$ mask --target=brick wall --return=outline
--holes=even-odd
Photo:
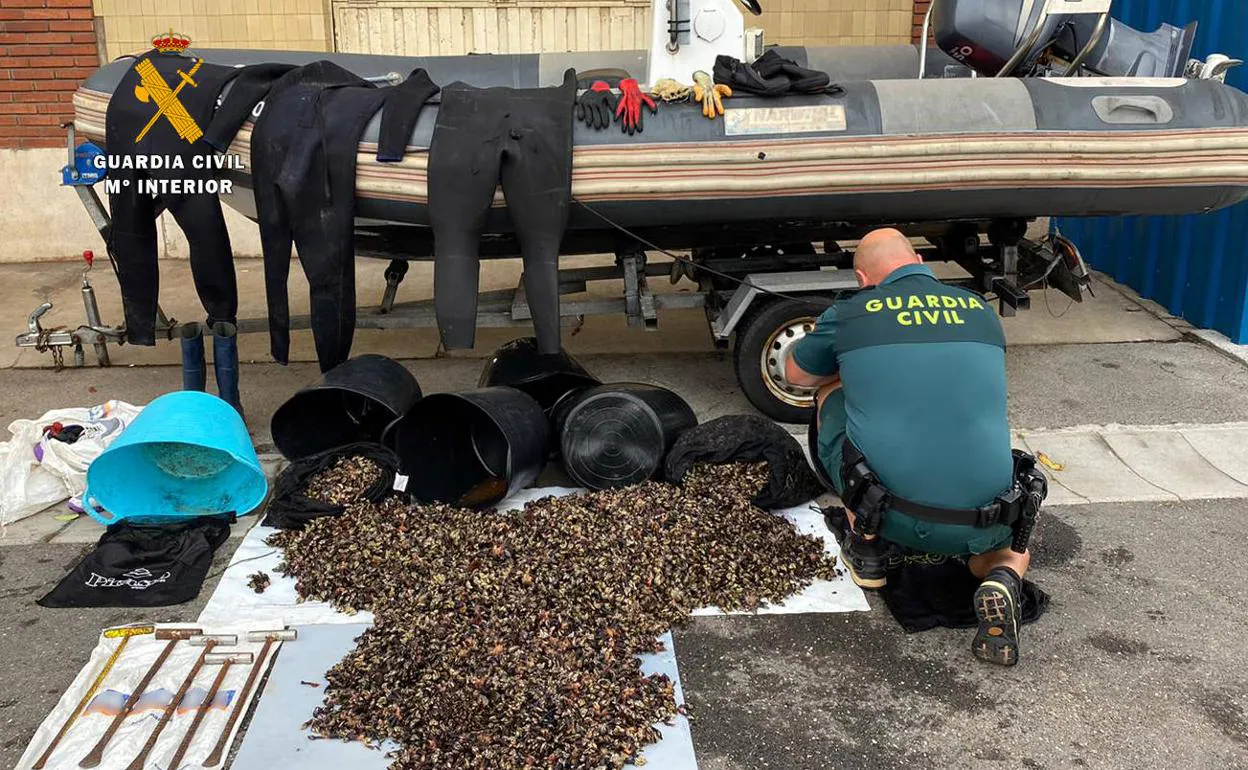
[[[931,0],[914,0],[913,16],[912,23],[912,41],[917,43],[921,40],[923,23],[929,7]]]
[[[72,117],[71,97],[78,84],[99,65],[91,0],[0,0],[0,148],[22,148],[60,146],[64,141],[64,133],[58,126]]]

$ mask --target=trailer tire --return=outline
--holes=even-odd
[[[775,299],[759,305],[741,321],[736,331],[734,350],[734,368],[740,388],[752,405],[766,416],[783,423],[808,424],[813,414],[814,392],[785,384],[779,373],[780,360],[773,353],[794,344],[812,328],[817,317],[822,311],[808,302],[785,299]],[[813,295],[804,298],[824,307],[832,303],[833,298]]]

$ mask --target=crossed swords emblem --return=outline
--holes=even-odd
[[[197,59],[188,71],[176,70],[181,80],[175,88],[171,88],[149,59],[144,59],[135,66],[143,84],[134,86],[135,97],[142,103],[154,102],[158,109],[135,139],[136,144],[142,140],[162,116],[168,120],[180,137],[190,143],[194,143],[202,136],[203,132],[178,99],[178,95],[185,86],[189,85],[193,88],[198,86],[193,77],[203,63],[203,59]]]

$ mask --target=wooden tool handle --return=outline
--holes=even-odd
[[[179,640],[175,638],[169,641],[131,694],[106,731],[89,754],[78,763],[81,768],[95,768],[101,764],[105,748],[144,692]]]
[[[273,643],[273,638],[267,638],[264,643],[246,680],[244,686],[212,752],[202,763],[202,767],[213,767],[221,763],[227,742],[236,723],[239,718],[266,659]]]
[[[140,751],[128,766],[126,770],[142,770],[151,751],[168,723],[192,684],[194,679],[202,667],[206,657],[217,644],[215,640],[210,640],[206,643],[203,651],[182,683],[178,691],[173,697],[162,713],[160,719]]]
[[[32,770],[43,770],[52,753],[81,713],[89,704],[117,660],[126,647],[130,637],[123,636],[117,646],[111,654],[87,691],[63,724],[41,756],[32,766]]]
[[[224,679],[233,663],[227,660],[221,667],[206,696],[197,709],[191,725],[168,765],[169,770],[178,770],[184,756],[195,736],[202,721],[211,707]]]

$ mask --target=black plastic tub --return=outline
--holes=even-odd
[[[469,507],[487,506],[532,483],[546,464],[549,435],[548,419],[538,402],[524,392],[509,387],[491,387],[459,393],[432,394],[420,400],[387,430],[387,441],[400,458],[400,472],[408,477],[406,491],[412,499],[423,502],[440,502]]]
[[[594,490],[626,486],[654,478],[662,468],[666,454],[681,433],[697,424],[696,416],[686,401],[673,391],[657,386],[638,383],[618,383],[589,388],[564,401],[555,411],[564,466],[569,476],[580,485]]]
[[[384,356],[369,354],[350,359],[324,374],[320,382],[297,392],[274,413],[271,423],[273,441],[283,456],[292,460],[306,457],[353,443],[366,442],[379,443],[387,427],[421,398],[421,390],[415,376],[399,363]]]

